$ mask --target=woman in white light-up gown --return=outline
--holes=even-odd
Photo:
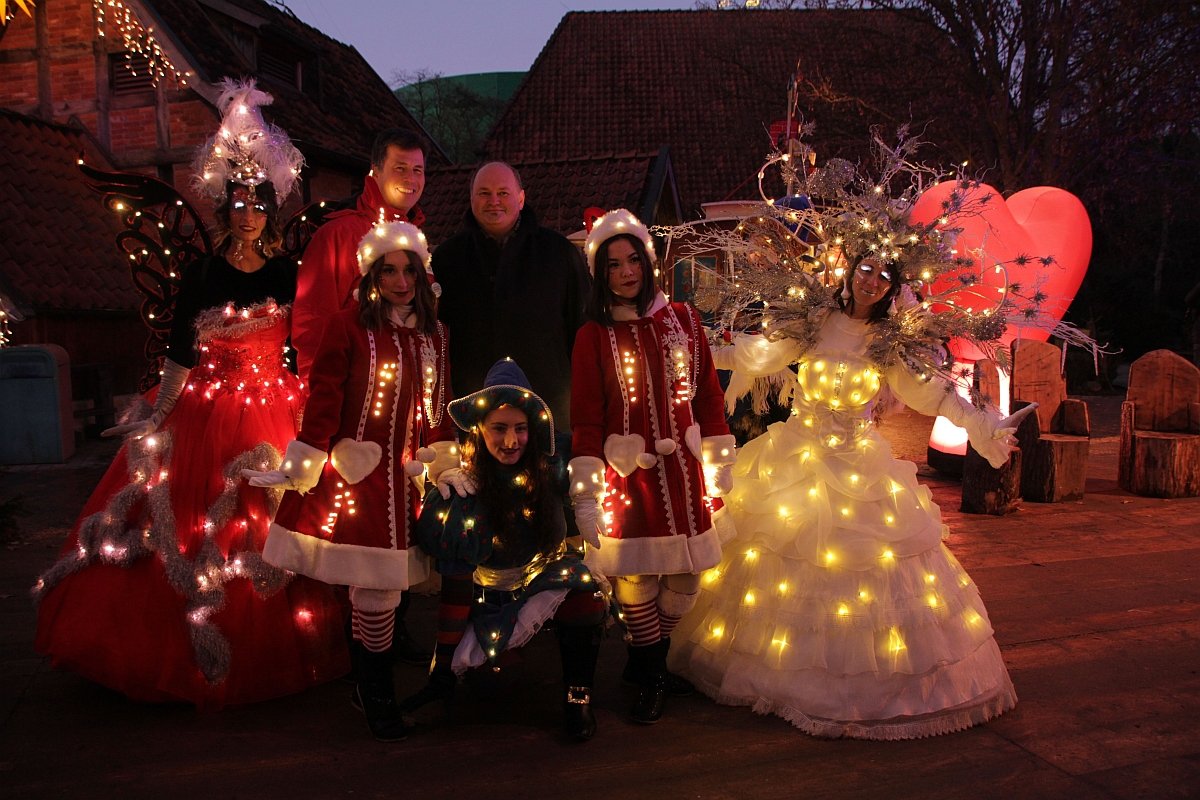
[[[828,309],[814,346],[804,352],[796,340],[743,335],[716,356],[718,365],[745,379],[761,378],[796,363],[798,385],[791,417],[744,446],[738,455],[732,492],[725,498],[739,536],[725,547],[722,564],[704,574],[700,601],[678,627],[673,666],[720,703],[750,705],[759,713],[774,713],[816,736],[879,739],[913,738],[957,731],[1012,709],[1017,700],[976,586],[942,541],[948,533],[929,489],[917,483],[915,464],[895,459],[872,422],[873,408],[890,393],[918,412],[943,415],[967,429],[974,447],[996,467],[1004,463],[1016,443],[1012,434],[1019,419],[1000,420],[964,402],[941,378],[916,374],[901,362],[883,369],[868,357],[873,320],[881,318],[902,286],[898,269],[871,256],[856,264],[839,309]]]

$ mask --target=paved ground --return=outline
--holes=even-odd
[[[959,514],[959,486],[922,470],[953,532],[949,544],[980,587],[1021,701],[1014,711],[982,727],[934,739],[889,743],[815,740],[779,721],[696,697],[675,701],[661,724],[646,729],[622,720],[632,696],[617,683],[624,650],[619,641],[605,641],[595,699],[601,732],[592,743],[574,747],[557,739],[557,655],[552,636],[541,636],[525,651],[524,676],[507,694],[491,700],[464,694],[447,721],[432,707],[423,714],[421,731],[405,743],[388,746],[370,740],[343,684],[330,684],[291,698],[204,715],[183,707],[137,705],[73,675],[50,670],[31,649],[34,615],[25,593],[35,574],[47,566],[110,455],[110,445],[90,444],[71,467],[0,472],[0,503],[19,491],[28,497],[19,538],[0,548],[0,797],[438,797],[456,795],[501,797],[849,797],[914,798],[1002,797],[1139,798],[1200,797],[1200,499],[1167,501],[1133,497],[1117,490],[1111,400],[1093,408],[1095,431],[1087,497],[1079,505],[1024,505],[1018,513],[1000,519]],[[884,429],[901,454],[922,462],[929,422],[908,414],[889,420]],[[411,615],[418,634],[432,638],[433,598],[418,598]],[[424,681],[419,668],[397,669],[399,691],[414,690]]]

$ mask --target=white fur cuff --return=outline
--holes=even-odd
[[[569,463],[568,470],[572,480],[569,494],[572,499],[584,496],[599,497],[603,491],[605,483],[605,463],[601,459],[590,456],[574,457]]]
[[[328,457],[325,452],[298,440],[292,440],[287,446],[280,469],[285,476],[290,479],[297,490],[304,494],[317,485]]]
[[[736,463],[736,438],[731,434],[718,436],[705,437],[701,440],[702,462],[706,465],[723,465]]]

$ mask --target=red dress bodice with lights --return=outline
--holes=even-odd
[[[375,467],[357,483],[349,484],[328,461],[317,486],[309,493],[286,492],[271,535],[282,549],[278,561],[293,569],[306,569],[289,556],[296,550],[320,550],[320,556],[305,560],[319,580],[377,589],[402,590],[428,577],[429,563],[413,538],[423,495],[423,475],[418,476],[422,488],[407,475],[405,466],[416,459],[418,448],[456,437],[445,405],[452,399],[446,360],[447,335],[440,322],[433,336],[389,322],[383,331],[369,331],[360,323],[357,307],[335,314],[328,322],[310,371],[311,388],[298,440],[327,452],[344,439],[377,444],[381,455]]]
[[[717,529],[722,513],[720,500],[707,498],[699,454],[700,438],[728,434],[722,396],[708,343],[695,310],[683,303],[668,303],[661,294],[644,317],[603,326],[591,321],[579,330],[572,356],[572,457],[591,456],[607,460],[605,509],[609,531],[599,550],[589,551],[588,562],[607,575],[697,573],[720,562],[720,543]],[[650,467],[619,468],[614,464],[629,463],[630,447],[654,461]]]
[[[244,283],[228,269],[207,269],[200,284],[185,279],[177,307],[192,329],[192,359],[173,342],[172,355],[193,363],[182,396],[157,432],[125,443],[85,507],[57,563],[38,581],[39,619],[35,648],[61,666],[143,701],[188,701],[205,710],[285,695],[344,674],[349,666],[342,631],[343,613],[329,586],[270,567],[260,556],[279,496],[241,480],[241,468],[266,469],[277,467],[283,449],[296,432],[304,392],[283,362],[291,309],[272,295],[291,300],[286,270],[269,279],[249,272]],[[228,303],[189,313],[197,288],[211,297],[214,282],[224,285],[227,297],[254,299],[249,305]],[[156,388],[144,398],[152,404]]]

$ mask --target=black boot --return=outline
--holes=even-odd
[[[347,617],[344,627],[344,633],[350,655],[351,665],[350,671],[344,675],[339,679],[356,687],[358,682],[358,671],[359,659],[356,648],[361,647],[361,643],[354,639],[352,621],[351,617]],[[355,707],[361,709],[357,703],[357,690],[352,693],[352,703],[355,703]]]
[[[355,642],[356,669],[359,679],[355,692],[356,705],[362,709],[366,715],[369,728],[375,739],[386,742],[400,741],[406,738],[407,732],[395,699],[391,660],[386,652],[376,653],[369,651],[359,642]]]
[[[406,625],[405,618],[410,602],[410,595],[407,591],[402,593],[401,603],[397,608],[394,620],[393,639],[392,647],[389,651],[394,663],[398,661],[418,666],[428,666],[433,658],[433,651],[420,646],[410,635]]]
[[[565,692],[564,699],[564,732],[568,738],[577,741],[588,741],[595,735],[597,727],[590,700],[602,631],[602,625],[572,626],[559,625],[556,630],[559,642]]]
[[[667,692],[670,697],[685,697],[694,693],[696,689],[692,683],[681,676],[667,671]],[[633,654],[634,647],[628,646],[629,656],[621,677],[622,682],[626,685],[640,687],[646,678],[639,670]],[[666,637],[663,641],[667,642],[668,652],[670,644],[670,638]]]
[[[666,671],[669,696],[676,697],[685,697],[694,694],[696,690],[695,685],[681,676],[671,672]],[[671,641],[670,637],[666,637],[661,641],[665,642],[664,659],[664,671],[665,669],[665,662],[670,649]]]
[[[452,670],[448,660],[444,664],[440,661],[433,665],[427,685],[401,702],[400,709],[407,713],[411,713],[432,702],[442,701],[446,713],[450,712],[457,681],[457,677]]]
[[[638,696],[630,712],[633,721],[642,724],[655,724],[663,714],[668,693],[668,674],[666,668],[666,654],[669,644],[668,640],[660,640],[652,644],[630,648],[630,657],[635,666],[636,673],[642,675],[642,681],[639,686]]]

